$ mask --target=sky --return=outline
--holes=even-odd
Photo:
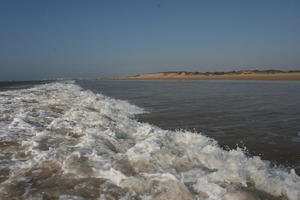
[[[0,81],[13,80],[27,80],[66,77],[114,77],[164,71],[195,71],[204,72],[258,69],[300,70],[300,0],[294,0],[180,0],[44,0],[0,0]]]

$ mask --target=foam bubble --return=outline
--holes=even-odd
[[[0,165],[0,199],[20,198],[31,199],[54,198],[59,199],[130,199],[134,198],[147,199],[181,199],[230,200],[282,199],[299,200],[300,194],[300,178],[292,171],[271,167],[269,162],[263,161],[258,157],[249,157],[240,149],[226,151],[219,147],[216,141],[203,135],[186,131],[174,131],[164,130],[146,123],[141,123],[134,119],[135,114],[144,113],[143,109],[124,101],[114,99],[84,90],[71,82],[64,83],[60,82],[37,86],[29,89],[0,92],[0,99],[1,124],[0,137],[0,158],[3,164]]]

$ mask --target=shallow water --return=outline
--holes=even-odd
[[[223,150],[216,141],[197,132],[164,130],[156,126],[137,121],[134,116],[145,113],[144,109],[124,101],[114,99],[81,88],[71,82],[47,84],[28,89],[0,92],[0,150],[0,199],[150,199],[177,199],[224,200],[283,199],[298,200],[300,196],[300,177],[296,175],[294,170],[271,166],[269,162],[263,161],[258,157],[249,157],[241,149],[231,150]]]
[[[225,148],[231,149],[236,147],[245,148],[252,155],[257,155],[267,160],[271,160],[275,164],[296,169],[296,173],[300,174],[300,82],[288,81],[201,81],[196,81],[83,81],[77,82],[83,87],[116,98],[126,100],[134,104],[146,109],[149,113],[139,115],[138,119],[143,122],[147,122],[168,130],[184,129],[201,133],[215,139]]]

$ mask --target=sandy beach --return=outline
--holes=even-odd
[[[114,80],[300,80],[300,72],[273,72],[275,73],[264,71],[257,71],[259,72],[251,71],[240,71],[238,72],[221,72],[209,73],[187,72],[166,72],[152,73],[133,76],[114,78]]]

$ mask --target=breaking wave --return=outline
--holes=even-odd
[[[0,92],[0,198],[4,200],[17,199],[57,199],[61,200],[72,199],[76,200],[89,199],[154,199],[158,200],[169,199],[228,200],[300,199],[300,178],[296,175],[294,170],[289,171],[271,166],[269,162],[263,161],[258,157],[249,157],[240,149],[226,151],[219,147],[216,141],[203,135],[185,131],[175,131],[163,130],[155,126],[145,123],[141,123],[134,119],[135,114],[144,113],[143,109],[123,101],[86,91],[71,82],[60,82],[47,84],[28,89]]]

